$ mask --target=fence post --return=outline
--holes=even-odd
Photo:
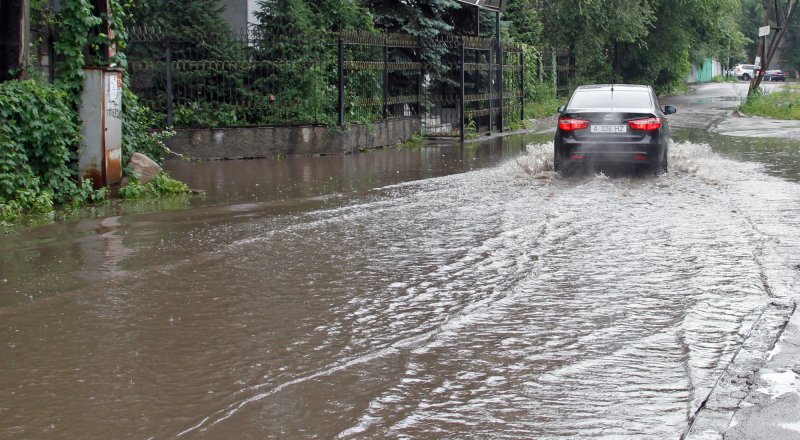
[[[462,144],[465,140],[465,131],[466,127],[465,118],[465,37],[461,36],[460,59],[460,137]]]
[[[383,101],[382,116],[383,120],[388,120],[388,97],[389,93],[388,89],[389,71],[388,67],[389,55],[389,49],[387,35],[384,35],[384,42],[383,59],[384,63],[383,78]]]
[[[520,104],[521,110],[520,114],[521,120],[524,124],[525,116],[525,72],[525,68],[524,57],[525,55],[523,46],[520,52],[519,60],[520,68]]]
[[[500,28],[501,22],[500,18],[502,13],[496,11],[496,36],[498,48],[498,76],[497,74],[499,95],[498,100],[498,118],[499,132],[504,132],[504,95],[505,91],[504,76],[504,51],[501,36],[501,32]]]
[[[489,130],[490,134],[493,130],[494,124],[494,99],[493,92],[494,70],[494,66],[493,59],[495,55],[494,52],[494,44],[490,40],[489,46],[488,69],[488,77],[489,81],[488,86],[488,102],[489,124]]]
[[[166,51],[165,55],[166,61],[166,100],[167,98],[166,107],[166,112],[167,126],[173,126],[174,120],[174,102],[173,79],[172,54],[171,40],[170,36],[166,36]]]
[[[425,71],[424,63],[424,59],[422,53],[423,43],[420,37],[417,40],[417,60],[419,63],[419,69],[417,77],[417,115],[421,117],[423,116],[423,83]]]
[[[345,102],[344,55],[344,35],[340,31],[338,43],[338,122],[340,127],[344,127],[345,123]]]

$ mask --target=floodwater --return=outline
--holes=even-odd
[[[800,263],[800,186],[797,182],[798,143],[774,140],[786,157],[765,154],[761,143],[714,132],[729,102],[700,96],[677,97],[669,174],[658,177],[592,175],[561,178],[553,174],[550,134],[512,138],[466,148],[437,146],[336,157],[169,164],[171,172],[208,196],[179,202],[164,211],[120,212],[33,228],[0,238],[0,439],[226,438],[679,438],[771,298],[796,295]],[[695,125],[707,114],[708,126]]]

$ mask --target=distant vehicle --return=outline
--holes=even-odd
[[[786,81],[787,75],[786,73],[780,70],[767,70],[764,75],[763,80],[766,81]]]
[[[593,163],[619,163],[646,166],[656,174],[666,172],[668,168],[669,127],[665,116],[678,112],[672,105],[661,108],[657,97],[652,87],[643,85],[586,85],[576,89],[566,106],[559,109],[559,116],[554,145],[554,166],[556,171],[568,174],[580,167]]]
[[[734,76],[742,80],[748,81],[755,76],[760,67],[753,64],[738,64],[729,72]]]

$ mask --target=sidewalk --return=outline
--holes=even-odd
[[[741,402],[733,420],[724,435],[725,440],[775,439],[800,439],[800,312],[798,308],[794,313],[779,341],[755,376],[755,380],[746,398]]]
[[[685,440],[800,440],[800,308],[796,308],[794,302],[777,300],[767,308],[753,331],[696,415]],[[772,346],[779,334],[778,342]]]

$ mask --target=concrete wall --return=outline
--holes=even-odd
[[[222,16],[228,23],[232,30],[238,32],[249,29],[249,25],[257,22],[255,14],[258,7],[257,0],[221,0],[219,4],[225,6]]]
[[[208,129],[185,129],[177,130],[177,135],[167,141],[168,148],[193,160],[207,160],[274,157],[278,156],[347,154],[366,149],[398,145],[421,131],[421,120],[417,117],[393,119],[368,125],[354,125],[345,129],[321,126],[230,128]]]

